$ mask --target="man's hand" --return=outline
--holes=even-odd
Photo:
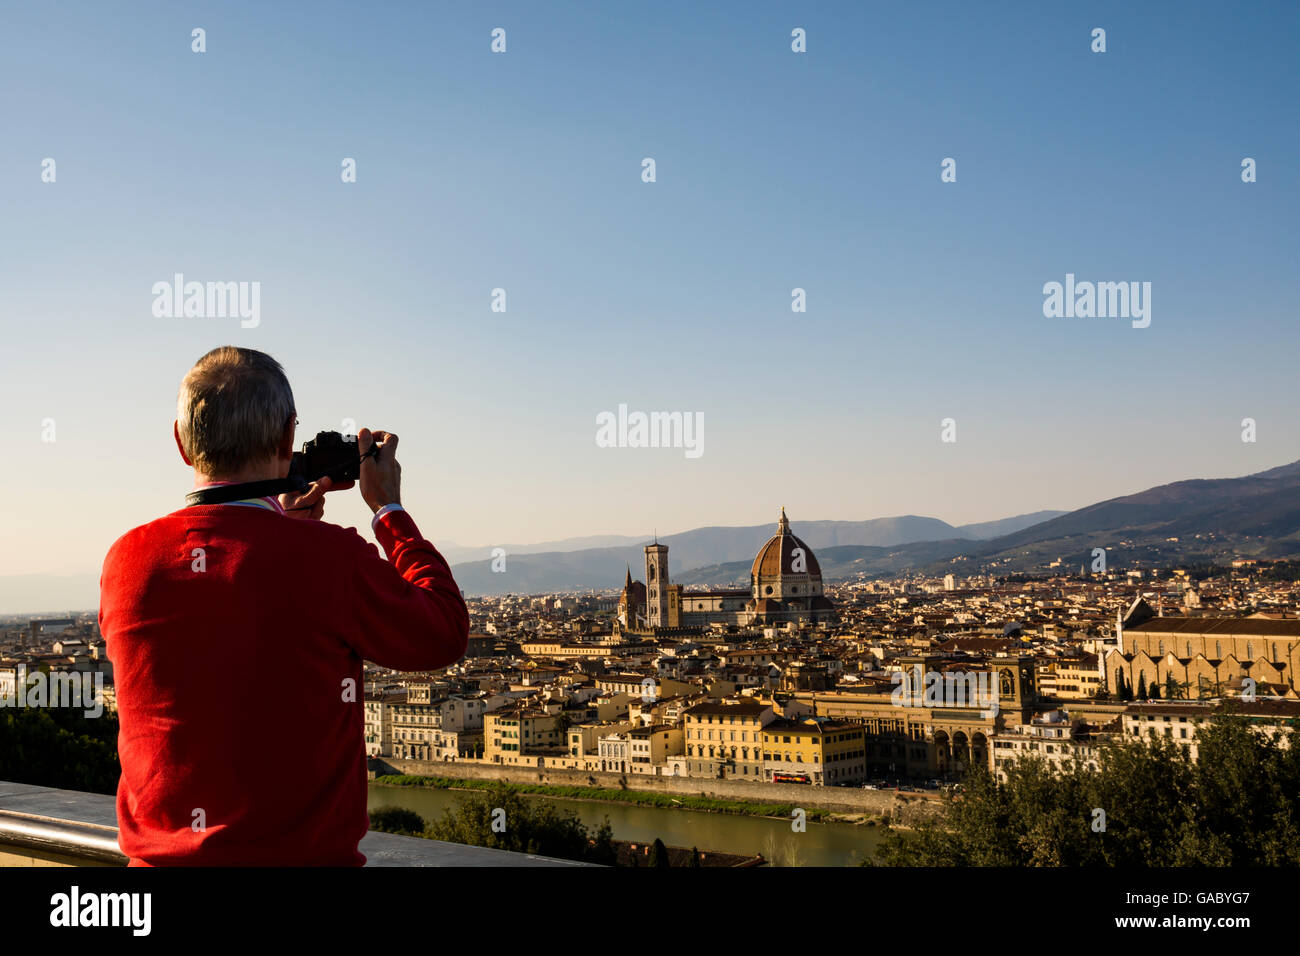
[[[375,443],[379,447],[378,461],[373,457],[362,458],[360,473],[360,488],[363,499],[373,513],[389,504],[400,504],[400,465],[396,459],[395,453],[399,436],[383,431],[373,431],[362,427],[357,434],[358,452],[364,456]]]
[[[287,516],[295,518],[306,518],[317,520],[322,519],[324,508],[324,497],[327,492],[350,489],[356,483],[352,481],[337,483],[327,476],[311,484],[303,492],[291,492],[280,495],[279,500]]]

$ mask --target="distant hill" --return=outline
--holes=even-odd
[[[792,521],[792,529],[814,550],[828,582],[859,574],[886,575],[909,571],[965,575],[984,570],[1004,572],[1043,570],[1059,558],[1062,570],[1076,571],[1081,563],[1091,567],[1093,548],[1105,548],[1111,568],[1149,567],[1174,562],[1223,561],[1236,556],[1267,558],[1300,557],[1300,465],[1300,461],[1241,478],[1180,481],[1094,504],[1072,512],[1041,512],[956,528],[936,519],[908,516],[862,522]],[[453,569],[467,593],[516,593],[620,586],[624,564],[631,564],[635,578],[642,563],[642,550],[638,547],[573,552],[567,555],[523,555],[510,559],[507,575],[491,574],[487,560]],[[717,586],[747,582],[753,554],[774,531],[772,524],[745,528],[704,528],[661,539],[670,545],[670,571],[681,584]]]
[[[505,573],[492,572],[490,553],[480,550],[480,559],[454,564],[453,573],[466,594],[536,593],[566,590],[620,588],[629,564],[636,579],[643,578],[645,537],[623,546],[537,553],[516,553],[507,548]],[[936,518],[908,515],[860,521],[791,521],[792,529],[818,556],[823,549],[841,546],[887,547],[909,542],[966,537],[956,528]],[[744,527],[705,527],[658,538],[669,547],[669,572],[675,576],[686,569],[737,562],[745,563],[744,578],[757,551],[776,531],[776,522]]]
[[[1014,533],[1037,524],[1068,513],[1064,511],[1045,510],[997,520],[959,526],[957,530],[963,532],[964,536],[982,539],[990,539]]]
[[[523,544],[499,543],[480,546],[465,546],[450,542],[438,544],[438,550],[450,564],[489,559],[493,549],[499,547],[505,550],[508,555],[515,555],[574,551],[622,546],[629,547],[650,540],[650,536],[595,535]]]
[[[1108,567],[1149,567],[1168,563],[1222,562],[1238,556],[1271,559],[1300,557],[1300,462],[1239,478],[1186,480],[1103,501],[996,538],[971,544],[952,542],[938,549],[936,543],[908,544],[870,562],[874,573],[891,573],[909,566],[932,574],[947,569],[963,574],[982,569],[1009,571],[1041,570],[1050,562],[1060,558],[1064,570],[1077,570],[1080,563],[1091,567],[1093,548],[1106,548]]]

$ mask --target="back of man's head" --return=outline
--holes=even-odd
[[[244,467],[276,457],[287,424],[296,412],[291,388],[280,364],[264,352],[224,345],[203,355],[188,373],[180,386],[177,409],[177,432],[183,451],[197,471],[210,476],[233,475]]]

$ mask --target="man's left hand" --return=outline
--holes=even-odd
[[[279,495],[279,500],[287,516],[294,518],[322,519],[324,510],[324,497],[327,492],[344,490],[352,488],[356,482],[350,481],[335,484],[329,477],[324,477],[310,485],[303,492],[291,492]]]

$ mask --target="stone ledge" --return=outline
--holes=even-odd
[[[125,865],[126,859],[118,848],[114,796],[110,796],[0,781],[0,858],[7,856],[66,864],[70,859],[81,865]],[[587,866],[591,864],[371,831],[361,840],[360,849],[367,858],[367,866],[390,867],[482,867]]]

